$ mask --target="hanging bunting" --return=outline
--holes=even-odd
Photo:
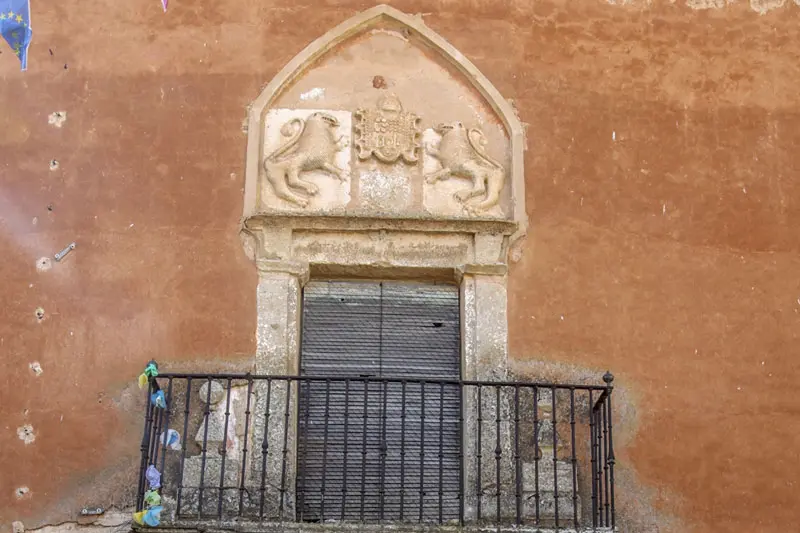
[[[162,6],[165,13],[167,10],[168,0],[162,0]]]
[[[166,408],[166,401],[164,392],[161,389],[151,395],[151,403],[155,406],[162,409]]]
[[[161,504],[161,497],[159,493],[155,490],[150,490],[144,493],[144,501],[148,507],[157,506]]]
[[[165,432],[160,435],[160,444],[167,446],[172,450],[181,450],[181,444],[180,435],[175,429],[169,429]]]
[[[163,509],[159,504],[143,511],[133,513],[133,518],[136,523],[140,525],[144,525],[152,527],[157,527],[160,523],[160,515]]]
[[[146,386],[150,378],[158,376],[158,364],[154,361],[150,361],[144,370],[142,374],[139,375],[138,380],[139,388],[142,389]]]
[[[14,51],[14,54],[19,58],[21,65],[23,71],[27,69],[27,60],[28,50],[32,35],[32,31],[30,25],[30,11],[29,0],[0,0],[0,32],[5,39]]]
[[[145,476],[149,486],[151,490],[161,488],[161,474],[154,465],[149,465],[146,471]]]

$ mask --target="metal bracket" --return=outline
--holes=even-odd
[[[61,251],[55,254],[54,258],[58,262],[64,258],[71,250],[75,249],[77,243],[73,242]]]

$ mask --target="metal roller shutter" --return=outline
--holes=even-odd
[[[378,379],[365,387],[363,382],[307,382],[301,385],[299,413],[298,472],[297,486],[299,519],[310,521],[330,520],[447,521],[459,518],[461,424],[460,420],[461,392],[457,384],[426,383],[423,389],[421,382],[397,383],[380,382],[380,378],[459,380],[460,376],[460,328],[458,291],[456,286],[397,282],[310,282],[304,290],[303,321],[301,349],[301,375],[324,377],[368,377]]]

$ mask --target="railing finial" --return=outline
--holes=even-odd
[[[611,386],[612,382],[613,382],[614,378],[613,374],[612,374],[609,369],[603,376],[602,378],[606,385]]]

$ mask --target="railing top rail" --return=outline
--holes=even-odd
[[[187,373],[170,372],[158,374],[158,378],[169,379],[190,379],[207,380],[212,379],[229,380],[255,380],[264,381],[268,380],[277,381],[353,382],[408,383],[419,383],[469,386],[516,387],[569,390],[600,391],[607,391],[610,385],[598,385],[542,382],[530,381],[501,381],[444,379],[404,377],[352,376],[348,376],[276,375],[255,374],[247,373]]]

